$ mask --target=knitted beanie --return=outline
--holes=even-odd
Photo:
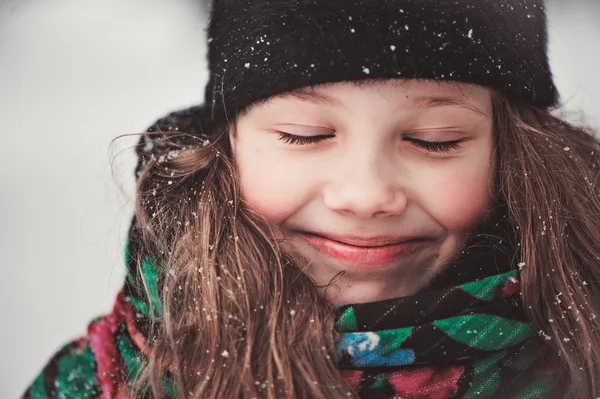
[[[493,88],[513,99],[540,107],[556,106],[558,94],[553,82],[547,55],[547,33],[544,0],[215,0],[212,5],[208,33],[208,56],[210,75],[205,91],[204,118],[214,122],[229,122],[252,104],[278,94],[303,87],[333,82],[401,78],[464,82]]]

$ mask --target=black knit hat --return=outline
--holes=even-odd
[[[253,103],[289,90],[330,82],[399,78],[414,78],[466,82],[493,88],[514,99],[542,107],[555,106],[558,100],[548,61],[546,19],[543,0],[214,0],[208,30],[210,79],[205,92],[205,110],[210,121],[219,122],[231,120]]]

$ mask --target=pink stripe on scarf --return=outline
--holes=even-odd
[[[96,359],[98,381],[102,390],[102,395],[97,399],[116,399],[118,384],[122,370],[120,357],[114,343],[114,334],[117,330],[122,313],[120,308],[121,298],[124,290],[120,290],[115,305],[111,314],[103,317],[88,326],[88,334],[91,347]]]

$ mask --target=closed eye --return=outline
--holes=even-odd
[[[327,135],[301,136],[295,135],[283,132],[279,132],[279,139],[288,144],[295,145],[293,144],[302,145],[306,145],[320,142],[329,139],[335,136],[331,134]]]
[[[439,142],[427,141],[410,138],[405,138],[406,141],[408,141],[417,146],[425,149],[431,152],[439,152],[441,153],[459,149],[461,144],[464,140],[456,140]]]

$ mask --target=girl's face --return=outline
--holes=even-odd
[[[409,80],[390,80],[364,83],[335,83],[286,93],[254,106],[238,117],[236,128],[231,134],[233,154],[240,172],[243,198],[247,205],[279,228],[285,237],[282,248],[301,255],[311,262],[305,271],[321,288],[323,295],[334,304],[369,302],[414,294],[460,252],[469,234],[483,219],[491,206],[492,177],[494,173],[491,94],[489,90],[471,85]]]

